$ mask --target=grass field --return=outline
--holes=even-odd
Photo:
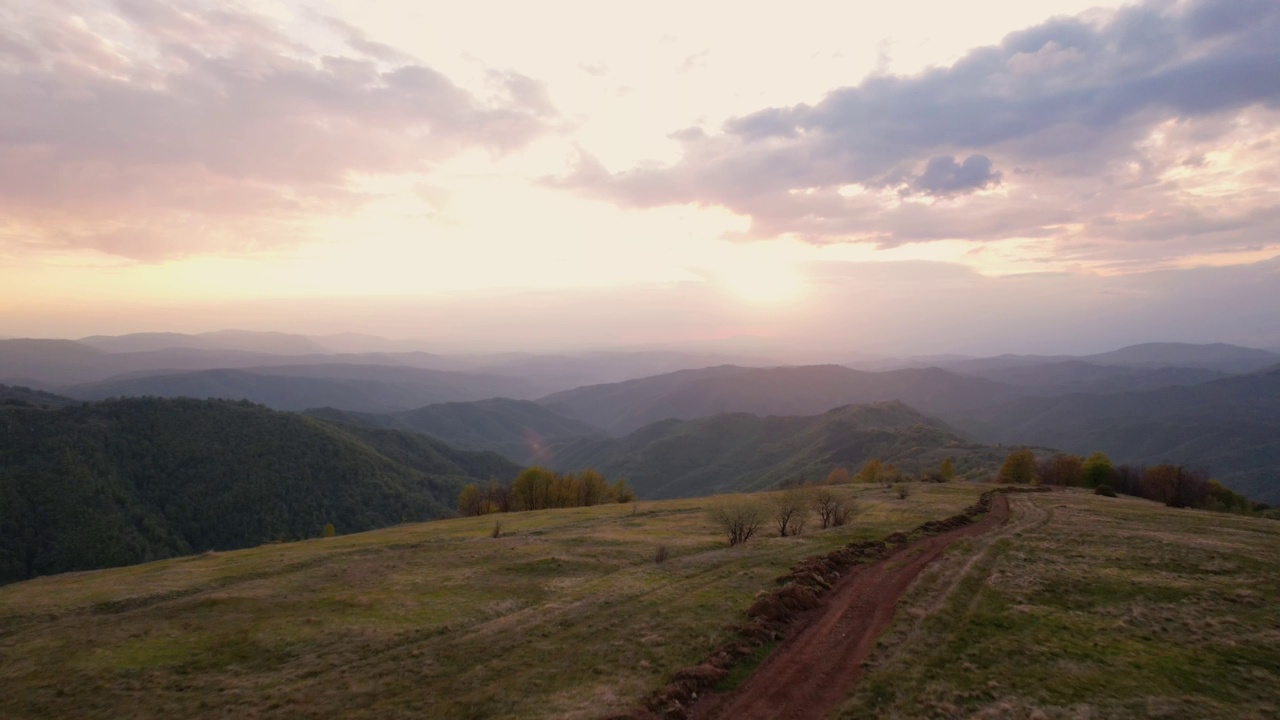
[[[0,717],[471,718],[589,718],[627,709],[679,668],[695,662],[725,640],[754,595],[801,558],[954,514],[974,501],[984,486],[957,484],[920,486],[905,501],[878,487],[849,488],[859,496],[859,510],[847,527],[792,538],[766,538],[729,550],[703,511],[725,497],[514,514],[409,525],[376,532],[173,560],[120,569],[56,576],[0,588]],[[670,560],[654,563],[657,546],[669,547]],[[490,538],[495,519],[502,522],[502,537]]]
[[[861,686],[840,713],[841,718],[1221,718],[1280,718],[1280,522],[1165,507],[1134,499],[1111,499],[1078,492],[1013,497],[1013,518],[1004,529],[955,546],[946,559],[926,570],[903,603]]]

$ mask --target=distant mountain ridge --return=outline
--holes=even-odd
[[[872,457],[914,473],[936,469],[946,457],[953,457],[960,473],[991,474],[1008,451],[972,444],[943,423],[897,401],[870,405],[840,407],[818,415],[794,417],[762,417],[746,413],[730,413],[688,420],[667,420],[651,424],[621,438],[580,439],[555,449],[552,468],[568,472],[593,467],[610,476],[626,477],[642,498],[669,498],[766,489],[788,480],[821,481],[835,467],[845,467],[852,473]]]
[[[603,436],[602,431],[585,423],[562,416],[537,403],[503,398],[495,398],[481,401],[441,403],[401,412],[382,414],[348,412],[332,408],[308,409],[308,414],[330,420],[369,427],[390,428],[429,435],[461,448],[493,451],[518,463],[547,465],[552,462],[551,447],[577,438]]]
[[[355,411],[382,412],[402,410],[438,402],[473,400],[531,393],[526,384],[515,378],[413,368],[332,364],[315,366],[290,366],[224,370],[212,370],[166,375],[153,375],[69,386],[61,389],[62,393],[79,399],[98,400],[114,397],[179,397],[247,400],[280,410],[299,411],[318,406],[332,406]]]
[[[134,352],[152,352],[179,348],[207,350],[247,352],[284,355],[302,355],[332,353],[331,349],[305,336],[278,332],[259,332],[235,330],[224,330],[195,334],[188,334],[168,332],[140,333],[118,336],[92,336],[79,339],[80,343],[111,353]]]
[[[0,583],[56,572],[116,566],[210,550],[249,547],[273,540],[318,537],[328,522],[344,533],[433,518],[451,510],[459,488],[467,482],[513,477],[520,467],[494,454],[463,451],[422,435],[347,427],[245,403],[187,400],[133,399],[70,406],[57,409],[0,405]]]
[[[620,436],[657,421],[671,418],[688,419],[735,412],[765,415],[796,416],[817,414],[842,405],[900,401],[927,412],[952,411],[991,404],[1019,395],[1012,387],[981,378],[965,377],[936,368],[908,369],[875,373],[834,365],[764,368],[725,366],[680,372],[617,383],[585,387],[550,395],[537,401],[560,414],[583,421]]]

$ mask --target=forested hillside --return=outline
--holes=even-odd
[[[132,399],[63,407],[0,406],[0,583],[69,570],[109,567],[204,551],[248,547],[271,541],[317,537],[331,523],[340,534],[431,518],[450,509],[458,491],[466,482],[513,475],[520,468],[494,454],[461,451],[421,436],[344,427],[243,402],[183,400]]]
[[[585,423],[562,416],[534,402],[499,398],[486,400],[435,404],[404,412],[380,414],[351,412],[328,408],[311,409],[308,414],[327,419],[370,427],[389,428],[430,435],[461,448],[494,451],[514,461],[526,464],[547,464],[550,460],[549,449],[551,445],[582,437],[600,435],[601,431]]]
[[[862,406],[846,406],[815,416],[789,417],[761,417],[740,412],[685,421],[669,420],[653,424],[620,439],[583,439],[555,449],[553,467],[566,472],[594,467],[609,477],[626,477],[640,497],[648,499],[682,497],[765,489],[790,480],[822,481],[833,468],[844,467],[853,472],[868,459],[878,459],[913,474],[936,469],[949,456],[960,474],[992,475],[1006,451],[969,443],[942,423],[898,402]]]
[[[1280,365],[1268,370],[1187,387],[1168,387],[1150,391],[1109,395],[1076,394],[1049,398],[1029,398],[948,417],[956,425],[984,441],[996,443],[1045,445],[1076,453],[1105,452],[1118,462],[1140,464],[1177,463],[1201,467],[1232,489],[1254,499],[1270,503],[1280,502],[1280,387]]]

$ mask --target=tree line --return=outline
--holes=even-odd
[[[629,503],[636,499],[635,493],[624,479],[620,478],[611,483],[598,471],[589,469],[576,473],[560,474],[539,466],[523,469],[510,483],[503,483],[491,478],[486,484],[470,483],[464,486],[458,495],[457,508],[460,515],[469,516],[557,508],[585,507],[609,503]]]
[[[1163,464],[1152,466],[1114,465],[1106,454],[1099,452],[1085,457],[1064,453],[1039,457],[1030,449],[1022,448],[1011,451],[998,472],[997,481],[1004,483],[1029,484],[1092,488],[1099,494],[1107,495],[1122,494],[1148,499],[1176,508],[1195,508],[1245,514],[1261,513],[1271,509],[1266,504],[1256,503],[1216,481],[1203,469],[1176,464]]]

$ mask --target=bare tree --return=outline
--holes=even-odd
[[[772,517],[779,536],[798,535],[802,533],[805,522],[811,503],[809,491],[804,488],[791,488],[775,496],[772,505]]]
[[[744,501],[731,501],[709,509],[708,515],[726,535],[730,546],[735,546],[749,540],[766,520],[767,514],[765,510],[758,502]]]
[[[813,504],[818,513],[823,529],[845,525],[855,508],[854,503],[838,493],[828,488],[821,488],[813,495]]]

